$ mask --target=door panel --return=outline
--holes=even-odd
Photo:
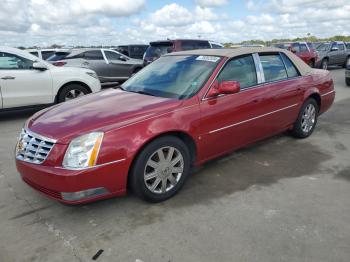
[[[267,97],[269,91],[264,87],[254,88],[235,94],[202,101],[200,105],[201,111],[201,126],[202,141],[201,145],[203,148],[201,158],[208,159],[216,156],[228,151],[233,150],[252,142],[272,131],[263,117],[256,118],[267,113],[265,109],[269,104]]]
[[[49,70],[44,71],[34,70],[0,70],[0,84],[2,93],[3,101],[3,108],[8,108],[53,103],[53,98],[52,81],[51,74]],[[5,80],[1,78],[8,78],[8,79]],[[11,79],[7,77],[13,78]]]
[[[52,79],[50,70],[41,71],[32,69],[33,61],[10,53],[0,52],[0,82],[2,97],[3,108],[9,108],[52,103],[53,101]]]
[[[133,65],[134,64],[130,63],[130,59],[127,58],[118,53],[117,52],[104,50],[104,53],[106,58],[108,62],[108,69],[106,77],[107,76],[113,78],[121,78],[121,79],[130,77]],[[126,61],[122,61],[123,56]]]

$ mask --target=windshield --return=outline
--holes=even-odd
[[[205,56],[192,55],[188,56],[166,56],[159,59],[143,69],[138,73],[127,81],[120,87],[126,91],[141,93],[155,96],[180,99],[191,97],[200,89],[211,74],[221,59],[221,57],[213,56]]]
[[[327,51],[329,49],[330,45],[329,43],[326,43],[319,45],[316,50],[319,51]]]
[[[158,58],[163,55],[168,53],[172,52],[172,43],[168,42],[170,43],[164,43],[160,44],[150,45],[147,49],[145,53],[145,57],[148,58]]]

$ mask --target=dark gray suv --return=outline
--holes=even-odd
[[[328,66],[331,65],[339,65],[345,67],[349,63],[350,57],[350,48],[349,50],[344,42],[330,42],[328,43],[323,43],[319,45],[316,49],[318,56],[318,58],[316,62],[316,67],[318,67],[327,70]]]
[[[78,49],[64,52],[58,52],[53,56],[48,59],[48,61],[57,66],[61,66],[82,67],[94,70],[98,76],[102,86],[104,87],[117,84],[126,80],[133,74],[139,71],[143,66],[143,61],[138,59],[134,59],[127,56],[116,51],[108,49]]]

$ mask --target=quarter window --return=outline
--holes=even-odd
[[[279,54],[274,54],[268,55],[260,54],[260,59],[261,61],[266,82],[280,80],[288,78],[286,70],[281,57]]]
[[[240,83],[241,89],[247,88],[252,86],[257,85],[257,76],[254,62],[253,57],[250,55],[234,59],[228,62],[220,74],[217,78],[219,82],[224,81],[237,81]]]
[[[294,77],[300,76],[299,75],[299,73],[297,69],[289,58],[283,53],[281,53],[283,61],[285,65],[287,72],[287,74],[289,78]]]
[[[22,70],[31,69],[33,65],[33,61],[30,60],[22,57],[17,56],[13,54],[2,52],[0,52],[0,70]]]

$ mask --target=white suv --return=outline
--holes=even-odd
[[[50,104],[63,102],[90,93],[101,91],[101,85],[95,72],[91,70],[82,68],[74,68],[56,67],[24,51],[14,48],[4,47],[0,47],[0,109],[11,109],[21,107]]]

